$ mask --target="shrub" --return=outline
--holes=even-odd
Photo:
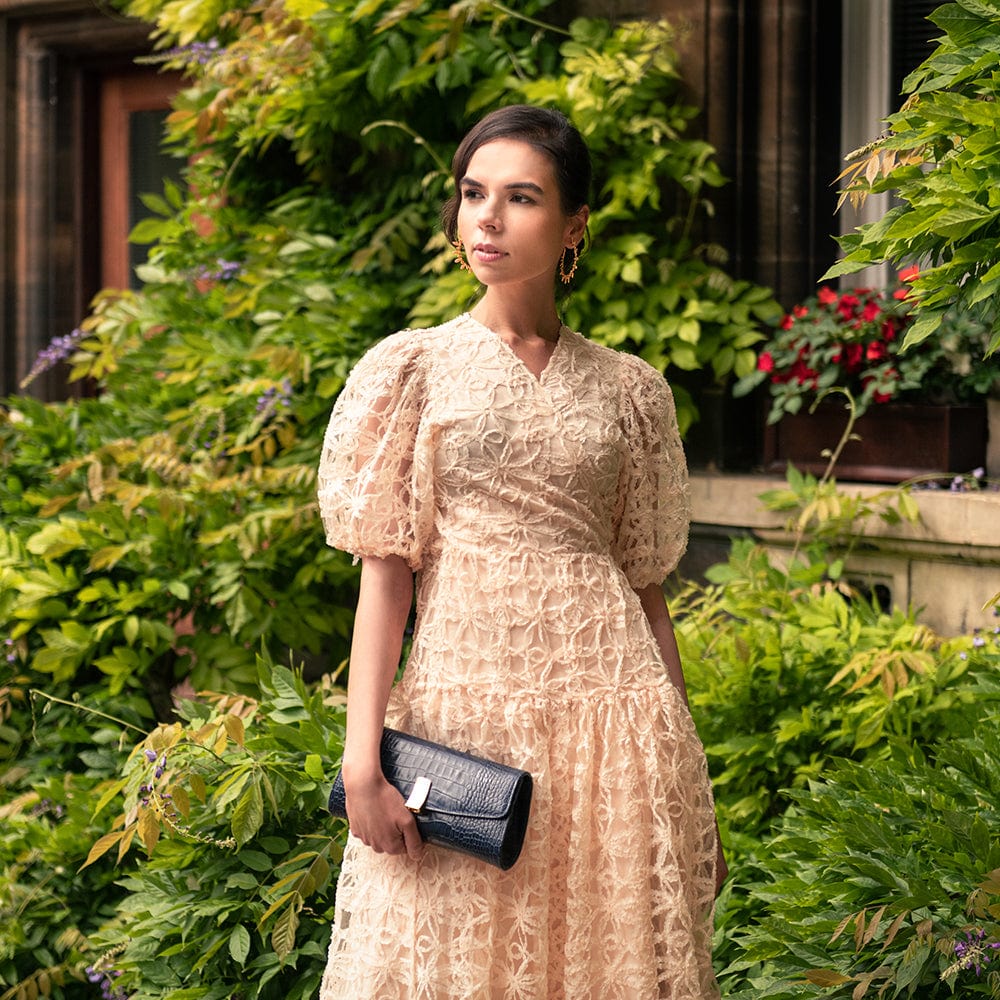
[[[949,310],[978,319],[991,331],[987,348],[992,354],[1000,345],[1000,320],[995,305],[1000,283],[1000,256],[997,252],[1000,217],[995,195],[1000,173],[996,156],[995,103],[1000,94],[1000,9],[981,0],[960,0],[940,5],[928,18],[942,31],[933,51],[902,83],[906,99],[899,111],[889,117],[887,133],[851,156],[855,162],[841,176],[851,175],[844,196],[861,201],[871,192],[892,191],[895,205],[881,218],[839,239],[846,256],[826,273],[825,278],[851,273],[878,262],[888,261],[899,267],[916,261],[927,262],[913,284],[916,321],[907,333],[906,342],[915,344],[936,333]]]
[[[694,717],[708,757],[731,875],[717,911],[715,953],[719,964],[737,969],[745,930],[766,912],[766,897],[757,887],[768,871],[768,844],[794,797],[823,779],[838,761],[853,761],[866,767],[891,757],[897,744],[926,752],[951,734],[967,732],[995,709],[999,687],[995,682],[1000,655],[993,636],[940,637],[919,622],[912,611],[884,610],[850,584],[844,570],[856,521],[880,513],[891,520],[914,515],[913,501],[904,491],[890,490],[866,500],[843,493],[832,479],[818,481],[790,470],[789,488],[764,494],[769,507],[792,511],[791,528],[799,542],[784,562],[751,539],[735,540],[728,561],[708,569],[706,584],[688,584],[671,602]]]
[[[96,981],[115,997],[306,998],[317,993],[332,916],[333,887],[347,826],[324,816],[325,797],[342,750],[344,692],[329,683],[308,687],[288,669],[260,661],[261,700],[231,695],[202,696],[180,702],[181,721],[156,726],[127,752],[120,747],[134,730],[103,719],[94,735],[109,760],[94,761],[98,775],[55,777],[4,807],[4,884],[11,892],[3,926],[0,977],[10,996],[91,996]],[[74,726],[87,724],[89,711],[60,701],[52,715],[72,714]],[[49,719],[39,721],[39,732],[47,736]],[[121,813],[112,820],[111,806],[121,803]]]
[[[995,836],[1000,798],[1000,718],[993,713],[970,734],[934,744],[932,758],[915,746],[896,745],[888,758],[863,763],[843,761],[834,766],[824,780],[792,794],[793,805],[764,854],[765,879],[751,888],[764,900],[767,913],[738,937],[743,956],[727,970],[744,984],[727,995],[745,1000],[823,997],[905,996],[931,1000],[937,997],[1000,996],[1000,968],[997,951],[1000,934],[1000,843]],[[995,675],[989,693],[995,698]]]

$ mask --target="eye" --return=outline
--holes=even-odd
[[[463,188],[461,192],[462,200],[475,200],[482,197],[482,193],[477,189],[469,187],[471,188]]]
[[[511,199],[514,203],[521,204],[535,204],[534,199],[524,194],[514,194]]]

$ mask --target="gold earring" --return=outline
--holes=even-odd
[[[459,235],[451,244],[454,250],[455,262],[459,265],[462,270],[468,271],[472,270],[463,253],[464,249],[462,241]]]
[[[569,284],[577,268],[579,253],[576,244],[571,247],[565,248],[560,258],[559,267],[559,276],[563,284]],[[568,272],[565,270],[566,250],[572,251],[572,262]]]

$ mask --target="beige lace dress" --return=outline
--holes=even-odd
[[[634,588],[661,582],[685,549],[689,514],[685,468],[670,391],[662,377],[639,359],[596,345],[564,327],[548,366],[537,379],[497,334],[465,315],[438,328],[397,333],[371,349],[355,368],[333,411],[321,460],[318,497],[330,544],[359,556],[402,555],[417,573],[417,623],[410,659],[388,702],[387,725],[527,769],[536,780],[531,818],[522,857],[508,873],[441,848],[429,847],[420,863],[375,853],[351,838],[337,889],[337,910],[320,1000],[702,1000],[718,996],[709,956],[714,880],[713,804],[703,751],[686,707],[668,677]]]

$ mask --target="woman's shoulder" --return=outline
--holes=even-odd
[[[355,368],[368,371],[379,370],[389,373],[403,371],[421,371],[433,367],[436,360],[447,353],[449,344],[453,336],[457,320],[452,320],[437,326],[421,328],[406,328],[390,334],[378,341],[367,350]]]
[[[628,393],[669,392],[669,387],[664,375],[638,355],[633,354],[603,345],[577,334],[579,341],[590,355],[595,365],[600,371],[603,378],[613,379]]]

